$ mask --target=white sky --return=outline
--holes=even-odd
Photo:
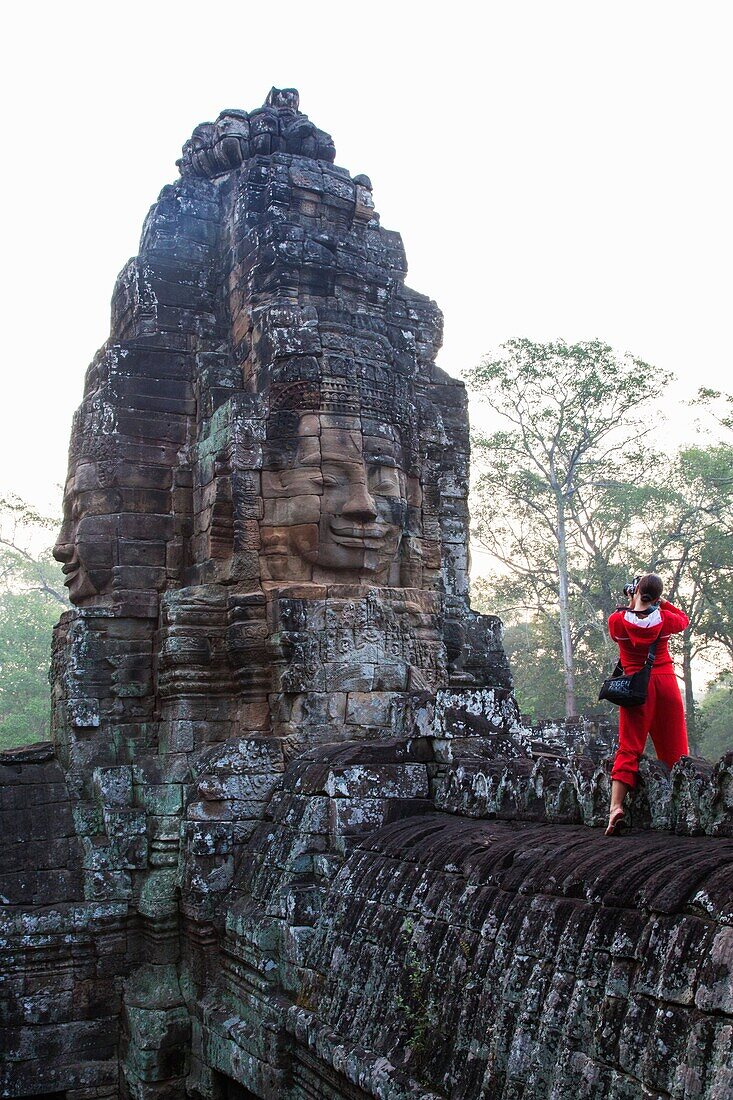
[[[446,323],[441,365],[456,375],[509,337],[602,339],[679,375],[678,395],[692,394],[700,384],[729,388],[732,237],[730,7],[726,2],[515,0],[474,2],[306,3],[187,2],[37,3],[11,18],[4,69],[4,350],[0,490],[14,489],[40,506],[57,503],[55,486],[64,480],[71,414],[81,398],[84,369],[108,332],[110,298],[116,274],[137,248],[143,217],[163,185],[176,178],[175,159],[194,126],[230,106],[251,109],[261,104],[271,85],[299,87],[302,110],[335,137],[338,165],[371,175],[382,224],[403,233],[410,265],[409,284],[439,301]]]

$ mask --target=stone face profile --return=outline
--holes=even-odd
[[[53,742],[0,754],[3,830],[0,943],[4,992],[0,1096],[141,1100],[354,1100],[686,1096],[719,1100],[733,1085],[731,975],[733,971],[733,759],[682,762],[672,773],[643,761],[633,837],[624,845],[598,836],[608,800],[607,733],[591,721],[533,730],[522,725],[496,619],[470,609],[468,538],[469,435],[465,388],[436,365],[443,321],[435,303],[405,285],[407,264],[400,236],[380,226],[370,179],[336,166],[333,140],[301,113],[295,89],[272,89],[262,109],[224,111],[184,143],[177,182],[165,187],[144,222],[139,254],[125,265],[114,288],[110,337],[90,364],[72,430],[63,524],[56,546],[73,607],[55,628],[52,671]]]

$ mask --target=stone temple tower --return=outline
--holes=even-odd
[[[88,370],[83,401],[73,428],[64,525],[56,548],[77,613],[60,627],[56,733],[72,772],[135,759],[143,752],[187,752],[246,733],[277,738],[289,754],[323,740],[391,735],[398,710],[413,694],[453,686],[509,686],[496,621],[469,612],[467,503],[469,444],[464,387],[434,365],[441,338],[441,315],[433,302],[405,287],[406,260],[399,235],[380,227],[369,180],[333,166],[334,142],[300,113],[295,90],[273,90],[258,112],[227,111],[213,124],[200,125],[184,148],[179,182],[164,189],[145,222],[140,254],[124,268],[114,292],[111,336]],[[73,646],[97,646],[108,673],[92,692],[70,682]]]
[[[730,761],[709,777],[709,802],[689,802],[698,779],[680,769],[673,821],[648,794],[635,858],[651,879],[645,895],[624,893],[590,829],[602,812],[608,777],[599,760],[539,744],[519,724],[497,618],[472,612],[468,597],[468,424],[464,386],[435,365],[443,321],[435,303],[405,285],[407,266],[400,236],[380,225],[369,178],[335,166],[334,142],[301,112],[295,89],[272,89],[262,109],[228,111],[197,128],[182,150],[179,180],[164,189],[145,220],[139,254],[124,267],[113,292],[111,336],[92,361],[73,425],[62,529],[56,546],[74,607],[56,628],[53,658],[53,743],[0,755],[0,783],[8,837],[0,954],[5,962],[3,1097],[308,1100],[638,1095],[609,1089],[617,1079],[662,1087],[663,1066],[632,1070],[627,1053],[643,998],[706,1036],[710,1089],[729,1071],[723,1036],[733,1005],[706,964],[668,980],[666,951],[636,947],[659,933],[659,912],[677,914],[667,945],[700,934],[717,966],[727,966],[731,851]],[[573,983],[581,983],[603,1025],[596,1043],[579,1022]],[[654,880],[662,843],[675,844],[681,872]],[[693,1054],[667,1037],[674,1065],[692,1073]],[[683,830],[685,820],[700,838],[663,837],[650,826]],[[669,789],[669,779],[648,767],[648,791]],[[703,877],[706,901],[690,909]],[[581,927],[591,956],[575,950]]]

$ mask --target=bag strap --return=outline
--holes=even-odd
[[[648,667],[651,669],[654,663],[659,638],[650,646],[644,667]],[[612,678],[615,678],[621,675],[625,675],[622,664],[620,658],[612,674]]]

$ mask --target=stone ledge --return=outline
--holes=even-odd
[[[39,741],[0,750],[0,765],[18,765],[28,763],[37,763],[49,760],[54,757],[54,747],[52,741]]]

